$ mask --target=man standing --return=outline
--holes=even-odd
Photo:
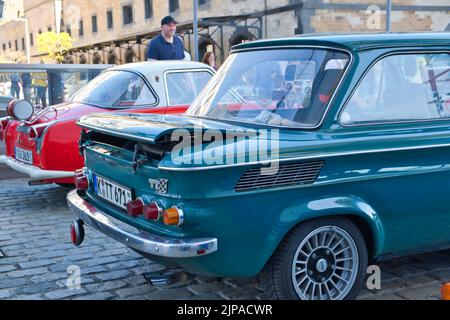
[[[22,73],[20,76],[23,89],[24,97],[24,99],[28,101],[29,102],[31,102],[31,91],[32,81],[31,74],[29,73]]]
[[[182,41],[176,34],[177,23],[172,16],[168,16],[162,19],[161,24],[162,33],[156,37],[150,42],[147,55],[147,60],[181,60],[185,59],[184,47]]]
[[[20,90],[21,92],[20,83],[20,78],[18,74],[16,73],[12,73],[11,76],[10,80],[11,82],[11,96],[16,97],[14,98],[20,99]]]

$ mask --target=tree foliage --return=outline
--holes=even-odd
[[[45,53],[49,59],[56,61],[58,63],[62,63],[64,59],[64,55],[72,48],[74,40],[68,33],[62,32],[58,34],[54,32],[46,32],[41,34],[37,38],[37,50],[41,53]]]

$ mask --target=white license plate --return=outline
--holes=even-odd
[[[15,158],[20,161],[23,162],[30,164],[33,164],[33,154],[31,150],[21,149],[23,148],[16,147],[15,150]]]
[[[126,209],[126,204],[132,200],[132,189],[124,187],[108,179],[106,179],[97,175],[93,175],[94,187],[95,194],[101,198],[121,208]]]

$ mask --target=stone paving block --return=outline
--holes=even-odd
[[[78,296],[86,293],[87,291],[83,289],[63,289],[59,290],[52,291],[45,293],[45,295],[48,299],[64,299],[75,296]]]
[[[127,286],[127,282],[126,282],[122,280],[116,280],[112,281],[108,281],[96,283],[93,283],[85,286],[85,289],[91,292],[96,292],[111,291],[123,288]]]
[[[9,277],[14,278],[16,278],[27,277],[42,274],[44,274],[48,272],[47,268],[41,267],[40,268],[36,268],[20,270],[11,271],[5,274]]]
[[[118,270],[116,271],[112,271],[101,273],[96,274],[95,277],[103,281],[105,281],[116,280],[125,278],[131,275],[132,275],[131,271],[125,270]]]
[[[115,297],[116,296],[112,293],[108,292],[99,292],[99,293],[87,295],[83,295],[75,297],[75,300],[107,300]]]
[[[116,291],[117,295],[121,298],[137,295],[143,295],[148,294],[155,291],[156,289],[150,285],[149,284],[146,284],[135,287],[120,289]]]
[[[396,294],[405,299],[410,300],[440,300],[440,292],[441,284],[436,283],[434,284],[427,284],[427,285],[410,288],[406,288],[402,290],[396,292]]]
[[[9,289],[1,289],[0,292],[0,299],[6,299],[10,298],[13,294],[13,291]]]
[[[29,283],[29,279],[19,278],[17,279],[6,279],[0,280],[0,289],[9,288],[14,288],[19,287],[25,285]]]

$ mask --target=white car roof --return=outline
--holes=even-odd
[[[212,70],[214,70],[204,63],[199,62],[179,60],[167,60],[163,61],[153,61],[141,62],[126,64],[114,67],[110,70],[128,70],[137,71],[144,74],[153,73],[163,73],[170,70],[179,69],[191,69],[206,68]]]
[[[158,106],[169,106],[166,86],[165,75],[168,72],[177,72],[185,70],[185,71],[189,72],[189,70],[204,70],[212,75],[215,74],[215,70],[209,66],[203,63],[190,61],[178,60],[169,60],[165,61],[153,61],[141,62],[126,64],[114,67],[108,70],[124,70],[138,72],[147,78],[147,79],[158,99]]]

